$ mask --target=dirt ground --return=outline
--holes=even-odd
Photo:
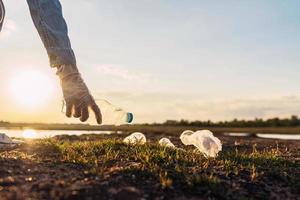
[[[187,186],[173,178],[173,185],[169,187],[163,187],[158,175],[154,175],[146,169],[139,160],[123,161],[122,156],[108,161],[102,168],[97,165],[97,169],[103,169],[102,173],[94,173],[89,169],[90,165],[85,165],[58,159],[52,150],[40,152],[38,148],[34,148],[30,149],[30,145],[25,144],[13,149],[0,150],[0,199],[7,199],[11,200],[18,199],[300,199],[300,189],[299,185],[289,186],[300,179],[300,142],[268,139],[263,139],[252,137],[235,137],[221,136],[219,137],[223,144],[223,151],[237,151],[247,153],[260,152],[275,150],[279,152],[277,162],[282,166],[288,166],[280,171],[278,167],[273,168],[272,164],[267,164],[268,160],[264,161],[259,160],[256,169],[238,168],[238,175],[232,168],[225,175],[225,170],[213,161],[208,162],[210,166],[202,170],[193,173],[198,174],[202,173],[207,175],[213,172],[217,177],[219,186],[200,184],[199,185]],[[58,141],[69,141],[73,142],[82,141],[96,141],[114,138],[124,138],[124,135],[86,135],[78,137],[64,136],[57,137]],[[178,137],[167,135],[163,134],[148,134],[147,138],[151,144],[165,136],[171,139],[176,146],[187,148],[181,144]],[[255,174],[259,177],[256,181],[250,181],[250,177]],[[255,169],[255,173],[248,174]],[[237,159],[233,162],[239,162]],[[133,169],[130,171],[124,169],[126,169]]]

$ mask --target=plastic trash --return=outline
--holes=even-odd
[[[18,141],[13,140],[5,134],[4,133],[0,133],[0,148],[14,147],[16,145],[21,143],[22,142]]]
[[[127,112],[120,108],[113,105],[109,102],[108,101],[103,99],[98,99],[100,100],[95,100],[101,111],[102,119],[102,125],[116,125],[118,126],[124,124],[128,124],[132,122],[133,120],[133,114],[129,112]],[[94,115],[91,115],[91,116],[89,119],[90,124],[95,125],[97,125],[96,122]],[[63,100],[63,105],[62,112],[65,113],[66,109],[66,105],[64,101]]]
[[[184,145],[193,145],[193,140],[190,136],[194,134],[194,132],[190,130],[187,130],[183,132],[180,137],[181,140]]]
[[[163,138],[159,140],[159,144],[162,146],[172,148],[176,148],[174,144],[167,138]]]
[[[145,144],[146,142],[146,138],[144,134],[139,132],[135,132],[125,138],[123,141],[124,143],[131,144]]]
[[[212,132],[208,130],[197,131],[195,132],[187,130],[182,133],[180,137],[181,140],[184,145],[193,145],[201,152],[207,157],[216,157],[218,153],[218,152],[222,150],[222,146],[221,142],[218,138],[214,136]]]

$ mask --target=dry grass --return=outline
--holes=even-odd
[[[151,199],[155,198],[172,199],[179,197],[189,198],[194,197],[224,199],[263,199],[274,197],[289,199],[296,199],[300,194],[300,163],[296,160],[284,158],[283,153],[284,147],[278,147],[259,149],[253,144],[250,151],[249,148],[226,146],[216,159],[206,159],[202,154],[197,152],[192,148],[186,148],[185,151],[163,148],[152,142],[142,145],[133,146],[125,144],[119,139],[108,139],[88,141],[68,140],[53,138],[28,142],[17,150],[2,152],[0,159],[1,171],[0,184],[0,197],[10,199],[12,193],[16,199],[22,195],[26,197],[41,199],[49,197],[60,199],[81,199],[87,197],[94,199],[101,197],[117,199],[120,197],[138,199],[142,198]],[[15,170],[18,163],[24,165],[25,169],[17,167],[20,171]],[[44,189],[39,185],[49,183],[49,188]],[[8,185],[7,177],[11,177],[14,181]],[[45,174],[51,172],[51,177]],[[35,170],[28,171],[27,167]],[[8,168],[14,172],[7,172]],[[132,190],[127,190],[129,186]]]

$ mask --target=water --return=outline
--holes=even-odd
[[[0,133],[4,133],[10,137],[22,138],[26,137],[27,138],[45,138],[52,137],[58,135],[73,135],[92,134],[109,134],[116,133],[116,131],[95,131],[75,130],[38,130],[14,129],[10,129],[0,128]]]
[[[97,131],[75,130],[35,130],[31,131],[20,129],[11,129],[1,128],[0,126],[0,133],[4,133],[10,137],[23,138],[25,134],[25,136],[31,138],[43,138],[52,137],[58,135],[72,135],[93,134],[110,134],[117,133],[119,134],[123,132],[119,131]],[[264,134],[257,133],[259,134],[239,133],[224,133],[224,135],[232,137],[247,137],[253,135],[255,135],[260,138],[272,139],[289,140],[300,140],[300,134],[276,134],[272,133]]]
[[[224,133],[224,135],[234,137],[241,137],[256,136],[260,138],[271,139],[289,140],[300,140],[300,134],[284,134],[266,133],[259,133],[255,134],[245,133]]]
[[[225,133],[223,134],[227,136],[240,137],[246,137],[252,135],[249,133]]]
[[[269,139],[274,139],[289,140],[300,140],[300,135],[292,134],[257,134],[256,133],[257,137]]]

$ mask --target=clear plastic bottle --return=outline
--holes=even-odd
[[[100,100],[96,100],[96,102],[99,107],[101,111],[102,117],[102,124],[111,125],[119,125],[131,123],[133,120],[133,114],[129,112],[127,112],[120,108],[113,105],[109,102],[108,101],[103,99],[98,99]]]
[[[129,112],[127,112],[120,108],[113,105],[109,102],[106,100],[102,99],[98,99],[96,100],[95,100],[97,105],[99,106],[102,116],[102,124],[100,125],[117,125],[128,124],[132,122],[133,120],[133,114]],[[88,123],[92,125],[96,125],[96,120],[93,112],[91,110],[90,115],[90,116],[88,120]],[[65,101],[63,104],[63,111],[65,114],[66,106]]]

